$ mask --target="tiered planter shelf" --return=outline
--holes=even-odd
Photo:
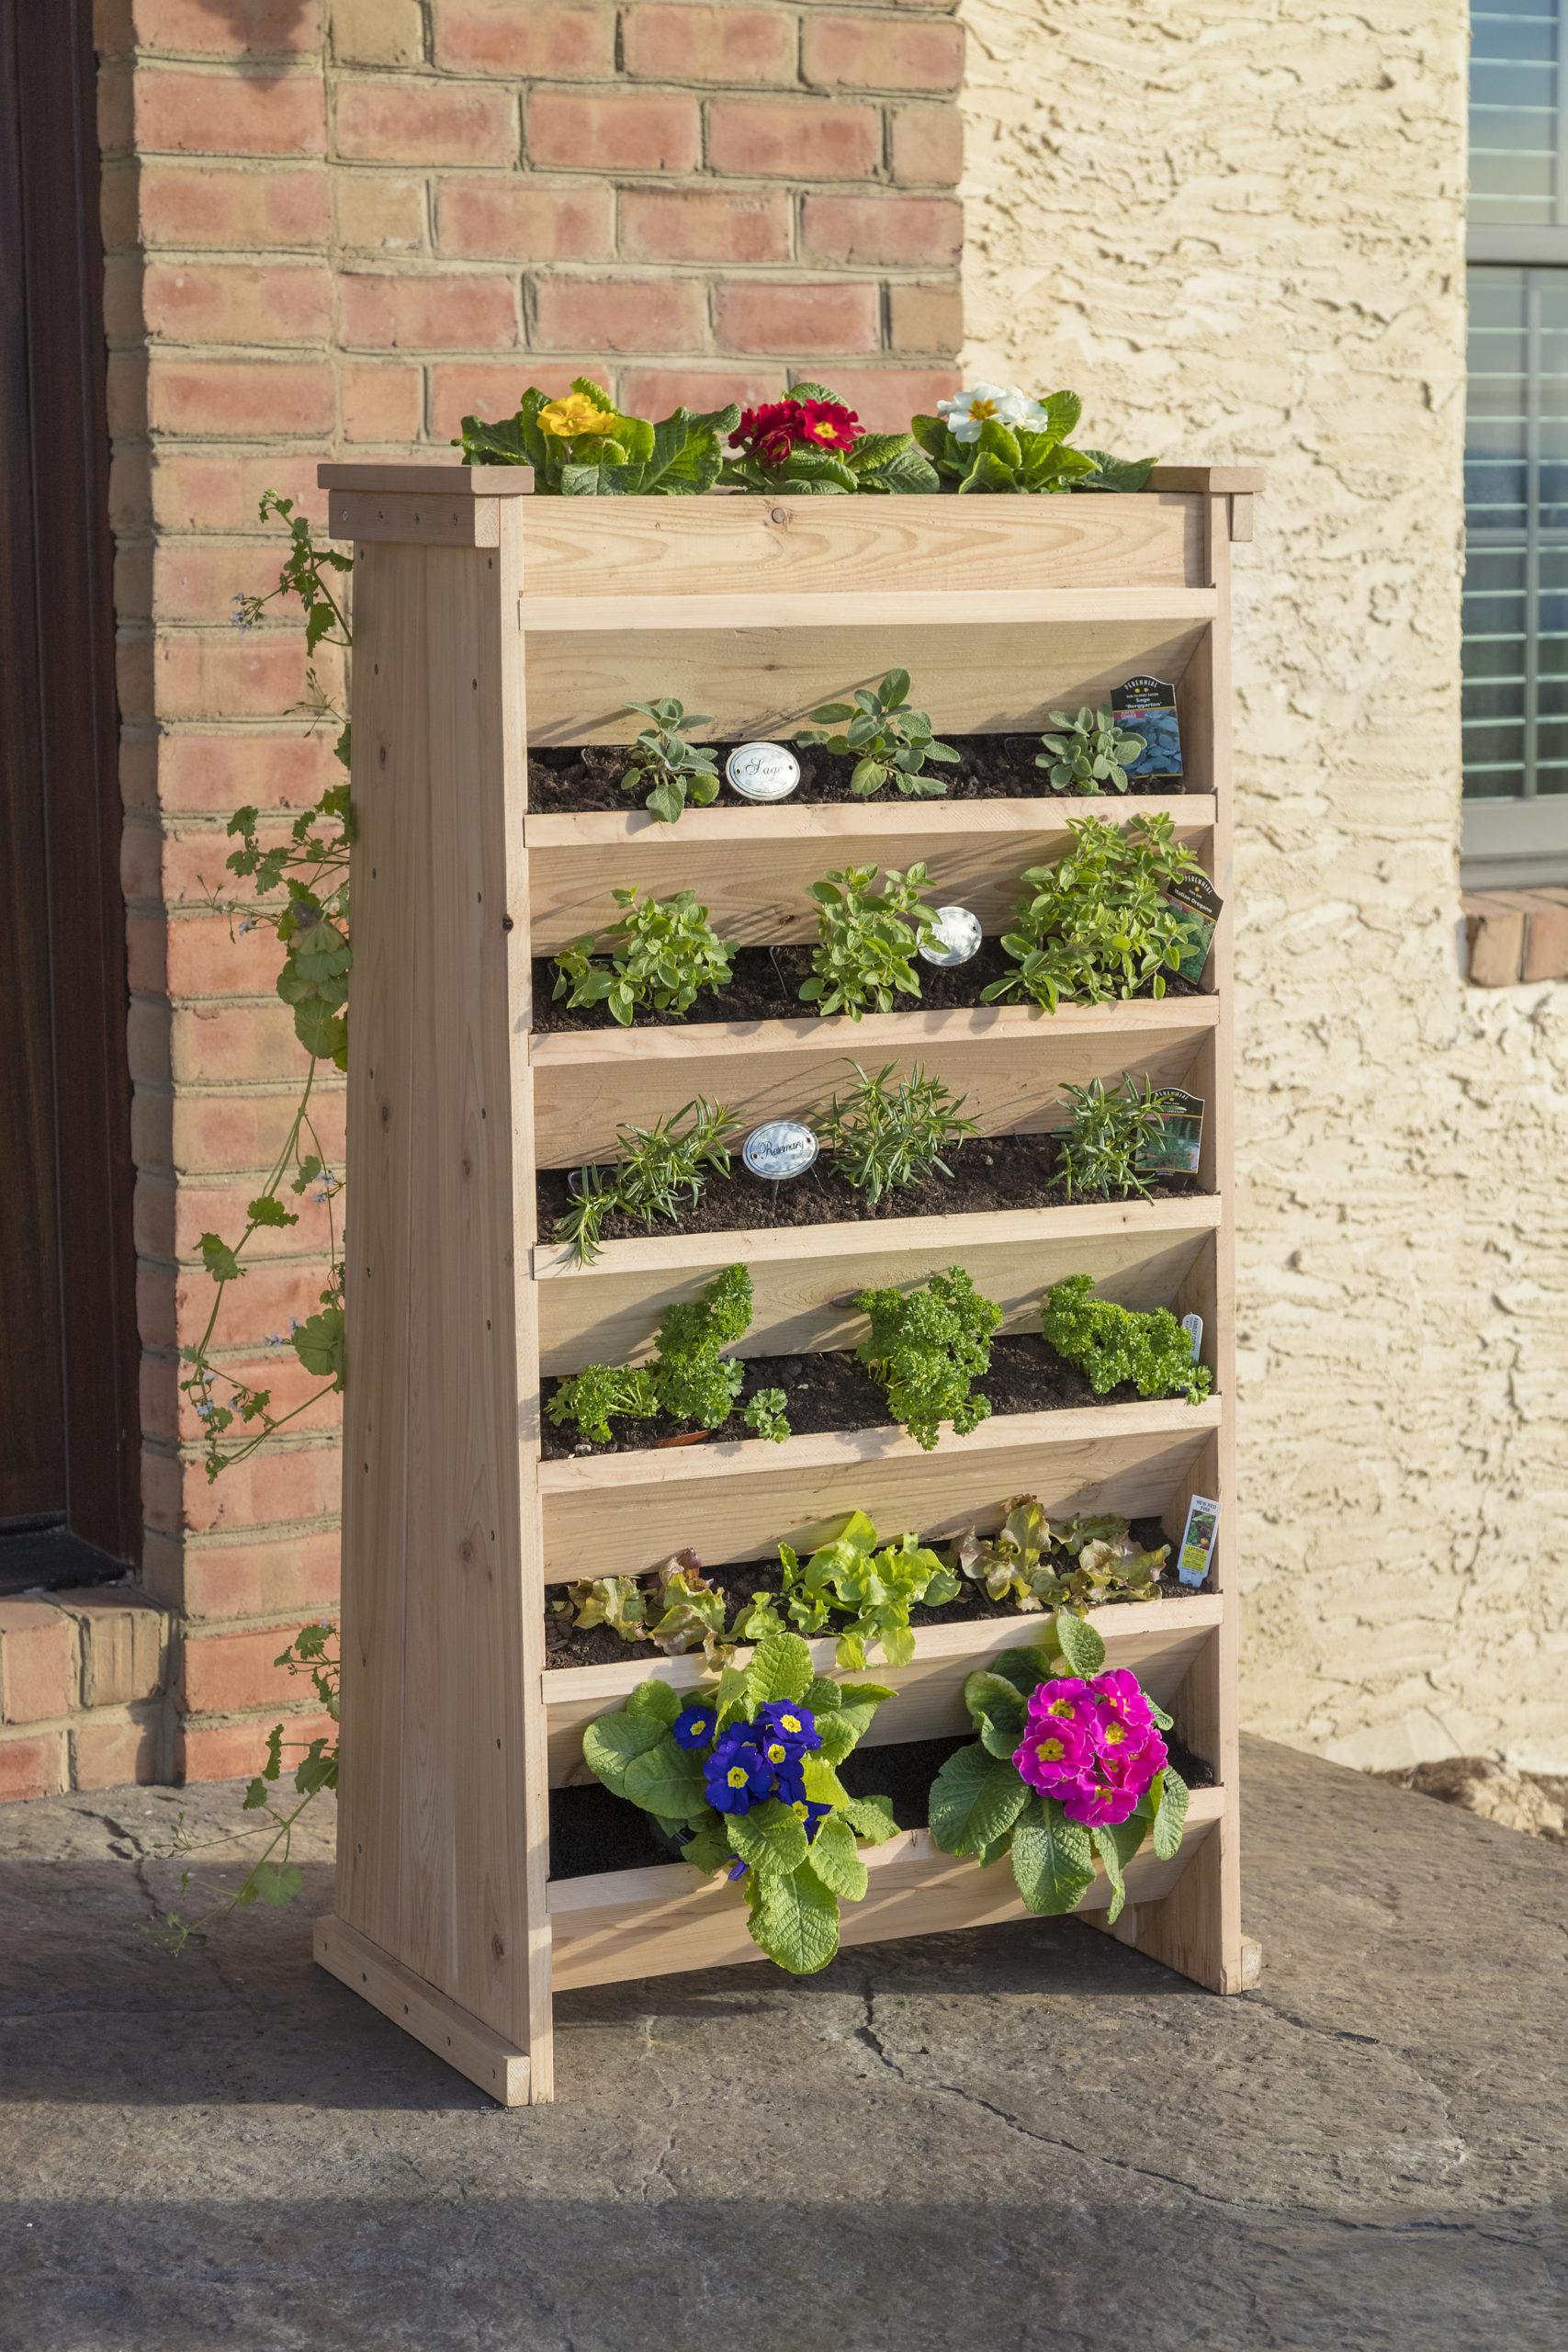
[[[344,1452],[343,1773],[336,1912],[317,1926],[317,1958],[463,2072],[509,2103],[551,2097],[551,1989],[758,1958],[736,1890],[680,1864],[551,1881],[547,1792],[583,1779],[582,1728],[649,1675],[694,1685],[701,1665],[632,1653],[615,1666],[546,1670],[543,1612],[554,1582],[644,1569],[689,1544],[711,1566],[764,1558],[858,1505],[886,1529],[948,1536],[1027,1488],[1059,1513],[1093,1505],[1180,1526],[1194,1490],[1224,1505],[1215,1590],[1096,1613],[1112,1663],[1133,1666],[1214,1771],[1173,1860],[1137,1860],[1119,1937],[1218,1991],[1244,1982],[1236,1834],[1229,914],[1220,922],[1204,994],[1029,1014],[1014,1008],[534,1033],[531,962],[609,918],[612,888],[695,888],[725,938],[770,945],[810,936],[806,889],[833,865],[928,862],[936,891],[1002,928],[1024,868],[1059,853],[1070,817],[1168,810],[1224,893],[1229,888],[1229,546],[1248,532],[1252,474],[1170,469],[1133,497],[535,501],[520,470],[325,467],[333,532],[355,542],[354,1029],[349,1104],[351,1366]],[[1201,1313],[1215,1393],[1202,1407],[1157,1402],[998,1417],[925,1454],[897,1429],[540,1460],[540,1377],[637,1355],[663,1308],[739,1259],[755,1283],[750,1355],[801,1354],[853,1342],[852,1292],[963,1263],[1021,1329],[1048,1283],[1081,1270],[1123,1303]],[[618,1122],[646,1123],[705,1092],[753,1120],[809,1111],[843,1080],[847,1057],[922,1065],[949,1080],[987,1135],[1051,1128],[1065,1084],[1129,1073],[1190,1087],[1207,1104],[1200,1193],[1185,1198],[615,1241],[586,1270],[536,1231],[535,1174],[609,1151]],[[1039,729],[1050,708],[1100,699],[1134,671],[1178,678],[1190,789],[1168,799],[715,806],[661,828],[639,813],[529,813],[525,744],[627,741],[626,702],[669,692],[711,715],[713,739],[793,735],[826,695],[904,666],[941,734]],[[943,1856],[916,1829],[867,1854],[872,1893],[843,1914],[846,1942],[1023,1917],[1006,1874]],[[871,1670],[900,1691],[869,1736],[896,1743],[957,1734],[964,1676],[1028,1627],[991,1618],[924,1627],[909,1667]]]

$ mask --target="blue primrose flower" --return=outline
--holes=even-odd
[[[723,1736],[704,1767],[705,1792],[708,1802],[720,1813],[742,1815],[774,1794],[775,1772],[755,1745],[752,1726],[734,1726]]]
[[[829,1804],[805,1799],[803,1791],[799,1796],[787,1799],[795,1815],[804,1825],[808,1843],[814,1839],[822,1821],[830,1814],[833,1808]]]
[[[785,1758],[795,1759],[821,1747],[812,1711],[798,1702],[777,1702],[766,1703],[757,1711],[754,1728],[764,1754],[776,1764]]]
[[[685,1707],[678,1715],[671,1727],[673,1736],[679,1746],[685,1749],[694,1750],[708,1746],[713,1737],[716,1722],[716,1709],[709,1703],[693,1702]]]

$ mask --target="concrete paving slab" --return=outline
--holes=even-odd
[[[1078,1924],[1039,1923],[858,1951],[799,1985],[757,1967],[604,1988],[561,2001],[557,2108],[505,2114],[310,1963],[309,1919],[329,1894],[323,1817],[300,1905],[238,1916],[176,1962],[147,1933],[178,1872],[148,1859],[182,1809],[195,1826],[232,1822],[237,1790],[106,1792],[0,1810],[0,2162],[7,2189],[0,2315],[5,2352],[1563,2352],[1568,2344],[1568,2131],[1563,2025],[1568,1978],[1568,1853],[1376,1781],[1256,1740],[1246,1744],[1247,1927],[1267,1951],[1261,1988],[1223,2003]]]

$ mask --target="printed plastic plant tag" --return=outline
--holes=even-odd
[[[1189,1313],[1180,1318],[1182,1329],[1187,1332],[1190,1340],[1193,1363],[1200,1361],[1203,1333],[1203,1321],[1201,1317],[1195,1313]]]
[[[1136,1165],[1142,1173],[1195,1174],[1199,1172],[1204,1106],[1203,1099],[1180,1088],[1160,1089],[1160,1123],[1157,1130],[1140,1148]]]
[[[1186,1586],[1196,1588],[1205,1583],[1213,1564],[1221,1509],[1219,1501],[1194,1494],[1190,1499],[1177,1563],[1179,1579]]]
[[[761,1125],[747,1136],[742,1147],[742,1160],[749,1172],[766,1182],[776,1182],[791,1180],[807,1172],[817,1160],[819,1147],[817,1136],[810,1127],[798,1121],[778,1120]]]
[[[1111,691],[1111,714],[1122,728],[1143,738],[1145,748],[1125,772],[1132,778],[1181,781],[1183,771],[1179,728],[1173,686],[1146,675],[1137,675]]]
[[[1192,988],[1201,983],[1223,902],[1205,876],[1196,872],[1168,883],[1161,895],[1182,914],[1185,936],[1177,970],[1178,978]]]
[[[928,943],[922,943],[918,951],[921,959],[944,969],[969,961],[980,949],[983,934],[979,920],[970,910],[954,904],[935,910],[936,935]]]
[[[745,798],[759,802],[775,802],[792,795],[801,780],[799,758],[787,746],[765,741],[741,743],[727,756],[726,776],[732,787]]]

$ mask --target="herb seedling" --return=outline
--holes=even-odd
[[[860,1084],[842,1099],[833,1096],[818,1129],[840,1173],[875,1207],[885,1193],[919,1184],[935,1171],[951,1178],[953,1172],[942,1154],[958,1148],[976,1130],[976,1122],[961,1115],[964,1101],[917,1064],[894,1084],[892,1062],[871,1076],[858,1064],[852,1064]]]
[[[547,1404],[548,1418],[558,1426],[573,1423],[585,1440],[605,1445],[613,1441],[612,1418],[646,1419],[656,1417],[660,1403],[650,1370],[591,1364],[560,1384]]]
[[[881,1843],[895,1834],[896,1819],[886,1798],[850,1796],[836,1774],[891,1692],[877,1684],[840,1684],[815,1675],[807,1644],[795,1634],[775,1633],[760,1642],[747,1668],[728,1667],[714,1688],[683,1702],[668,1683],[652,1678],[639,1683],[623,1708],[588,1725],[583,1736],[583,1759],[606,1789],[649,1812],[685,1860],[710,1876],[723,1871],[744,1889],[750,1933],[763,1952],[793,1974],[810,1973],[827,1965],[840,1948],[840,1900],[860,1900],[869,1883],[857,1840]]]
[[[1050,713],[1050,723],[1059,733],[1042,737],[1045,751],[1035,756],[1034,766],[1047,771],[1052,789],[1066,795],[1086,795],[1106,790],[1124,793],[1128,788],[1128,769],[1145,749],[1145,738],[1120,729],[1110,708],[1083,707],[1075,718],[1065,713]]]
[[[1095,1394],[1103,1396],[1123,1383],[1132,1383],[1140,1397],[1183,1397],[1196,1405],[1210,1394],[1213,1383],[1209,1367],[1193,1360],[1190,1336],[1168,1309],[1136,1310],[1094,1296],[1091,1277],[1077,1274],[1055,1283],[1047,1291],[1043,1306],[1043,1335],[1058,1355],[1085,1373]]]
[[[1124,1870],[1147,1838],[1160,1860],[1170,1860],[1180,1847],[1190,1792],[1171,1766],[1163,1736],[1172,1723],[1126,1668],[1104,1671],[1105,1647],[1098,1634],[1078,1616],[1065,1612],[1045,1621],[1036,1644],[1007,1651],[966,1679],[963,1698],[979,1738],[947,1759],[931,1786],[929,1819],[933,1842],[943,1852],[969,1856],[984,1866],[1010,1855],[1014,1882],[1028,1910],[1045,1917],[1073,1911],[1094,1883],[1097,1860],[1110,1882],[1109,1924],[1118,1918],[1125,1899]]]
[[[617,1128],[618,1160],[607,1170],[592,1164],[578,1170],[578,1196],[553,1227],[554,1240],[570,1245],[580,1266],[592,1263],[599,1253],[604,1224],[613,1212],[638,1217],[649,1231],[657,1219],[678,1223],[684,1202],[695,1207],[709,1174],[728,1175],[736,1122],[732,1113],[709,1099],[698,1097],[646,1130],[626,1123]]]
[[[649,898],[639,901],[636,886],[613,890],[615,902],[625,910],[617,922],[570,944],[557,958],[553,1000],[566,997],[570,1010],[606,1002],[614,1019],[621,1025],[630,1026],[638,1012],[659,1011],[684,1017],[702,992],[721,990],[731,976],[731,951],[714,933],[705,910],[689,889],[664,900]]]
[[[982,990],[983,1001],[1021,998],[1053,1012],[1063,1000],[1090,1002],[1132,996],[1145,986],[1156,998],[1165,993],[1165,974],[1179,968],[1186,931],[1183,911],[1163,895],[1167,883],[1201,869],[1195,855],[1176,842],[1169,815],[1136,815],[1122,825],[1089,817],[1069,823],[1073,847],[1056,865],[1028,869],[1022,878],[1029,888],[1001,944],[1018,967]]]
[[[756,1392],[744,1407],[742,1419],[753,1436],[773,1442],[782,1442],[791,1435],[791,1426],[787,1418],[785,1393],[780,1388],[765,1388]]]
[[[1071,1125],[1059,1135],[1059,1165],[1051,1185],[1062,1189],[1068,1202],[1077,1196],[1100,1199],[1153,1196],[1138,1164],[1142,1154],[1160,1135],[1173,1097],[1156,1091],[1145,1077],[1142,1091],[1133,1078],[1124,1075],[1117,1091],[1108,1094],[1098,1078],[1082,1087],[1065,1083],[1061,1091],[1071,1110]]]
[[[992,1337],[1002,1320],[1001,1307],[977,1292],[970,1275],[954,1266],[909,1292],[889,1288],[867,1289],[857,1295],[853,1305],[871,1318],[871,1333],[856,1351],[859,1359],[886,1389],[890,1411],[925,1451],[936,1448],[942,1421],[951,1420],[954,1434],[967,1434],[991,1413],[990,1401],[973,1388],[989,1369]]]
[[[650,703],[630,703],[628,709],[646,715],[653,723],[638,734],[631,750],[631,763],[621,778],[621,790],[632,795],[646,786],[650,786],[644,806],[660,822],[675,823],[688,802],[699,807],[713,803],[720,790],[715,750],[685,741],[685,732],[712,723],[703,716],[686,713],[679,699],[665,698]]]
[[[934,739],[929,716],[908,707],[909,674],[906,670],[889,672],[874,688],[854,688],[852,701],[828,704],[810,714],[825,727],[800,734],[802,743],[821,745],[836,755],[855,757],[850,787],[854,797],[868,797],[880,791],[891,779],[906,796],[930,797],[946,794],[946,782],[923,774],[928,761],[956,764],[960,755],[953,747]],[[846,721],[842,733],[829,729]]]
[[[842,868],[810,888],[818,905],[818,942],[812,956],[812,976],[800,987],[799,997],[825,1016],[840,1011],[858,1021],[868,1008],[890,1012],[897,994],[920,996],[920,983],[913,963],[921,944],[936,934],[935,916],[919,898],[929,880],[925,865],[918,862],[903,873],[886,868],[882,891],[874,890],[875,866]]]
[[[591,1365],[558,1385],[546,1409],[555,1424],[576,1423],[587,1439],[610,1442],[609,1417],[650,1418],[658,1413],[709,1430],[719,1427],[731,1414],[745,1377],[740,1363],[722,1356],[721,1350],[743,1337],[750,1323],[753,1284],[745,1266],[738,1264],[720,1271],[694,1299],[679,1301],[667,1309],[658,1325],[651,1364],[634,1369]],[[790,1434],[783,1391],[762,1391],[753,1402],[756,1433],[779,1442]]]
[[[1066,1609],[1079,1612],[1112,1600],[1157,1599],[1159,1575],[1168,1555],[1168,1546],[1145,1552],[1132,1541],[1127,1520],[1110,1514],[1051,1524],[1038,1498],[1021,1495],[1003,1503],[1003,1523],[996,1534],[984,1538],[972,1527],[953,1546],[951,1564],[959,1576],[981,1586],[992,1602],[1010,1600],[1021,1612]]]

